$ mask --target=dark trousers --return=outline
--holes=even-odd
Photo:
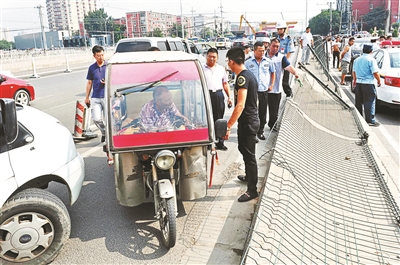
[[[362,110],[364,104],[364,113],[365,119],[367,123],[374,123],[375,121],[374,117],[375,117],[376,92],[376,89],[374,84],[368,84],[356,83],[355,94],[355,105],[360,114],[363,115]]]
[[[258,172],[256,156],[255,152],[256,148],[256,135],[259,128],[259,120],[251,123],[243,122],[238,122],[238,132],[237,130],[238,138],[238,148],[243,157],[244,162],[245,166],[245,171],[247,182],[247,191],[253,194],[257,192]]]
[[[221,119],[223,118],[225,110],[225,106],[224,95],[222,91],[222,90],[217,92],[209,91],[210,95],[213,116],[214,122],[214,124],[216,120]],[[224,140],[220,139],[218,139],[218,145],[222,145],[224,144]]]
[[[335,68],[335,62],[337,62],[336,64],[336,68],[340,67],[339,66],[339,61],[340,51],[333,51],[333,68]]]
[[[290,75],[289,71],[285,70],[284,71],[282,80],[282,84],[284,92],[286,95],[287,96],[293,95],[292,94],[292,90],[289,84],[289,73]]]
[[[269,93],[268,98],[268,104],[269,118],[268,125],[270,128],[271,129],[273,128],[278,118],[279,109],[281,98],[281,93]]]
[[[258,98],[259,102],[258,107],[258,111],[260,123],[259,131],[258,132],[259,134],[263,133],[265,127],[266,121],[267,112],[268,100],[268,92],[266,91],[262,92],[258,92]]]

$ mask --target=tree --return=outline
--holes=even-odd
[[[160,28],[156,28],[152,33],[151,35],[154,37],[163,37],[164,35]]]
[[[388,15],[388,11],[381,7],[377,7],[373,9],[372,10],[372,11],[362,17],[363,24],[363,28],[370,29],[374,29],[376,26],[376,29],[381,29],[385,28],[386,20]]]
[[[94,11],[90,11],[84,18],[84,23],[85,29],[89,36],[100,34],[111,34],[114,38],[114,43],[118,42],[123,36],[125,30],[127,26],[114,23],[113,18],[108,16],[106,12],[105,14],[103,7],[99,9]]]
[[[178,24],[174,23],[171,28],[171,35],[174,37],[182,37],[182,28],[181,24]],[[184,30],[185,36],[187,36],[187,32],[188,31]]]
[[[330,31],[330,10],[328,9],[326,10],[322,10],[321,13],[314,17],[309,20],[309,25],[311,28],[311,32],[314,34],[321,35],[326,36],[324,35],[329,35]],[[339,32],[340,18],[340,14],[337,10],[332,10],[332,34]]]
[[[4,50],[15,49],[15,43],[13,42],[9,42],[6,40],[0,40],[0,50]]]

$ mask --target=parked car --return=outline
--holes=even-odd
[[[116,53],[124,52],[128,52],[147,51],[151,47],[158,47],[162,51],[183,51],[184,49],[181,38],[155,37],[137,37],[135,38],[127,38],[119,40],[116,46]]]
[[[212,46],[206,43],[196,43],[196,47],[200,54],[203,54],[201,55],[206,56],[207,52],[210,48],[214,48]]]
[[[220,37],[216,39],[216,45],[215,45],[217,49],[228,49],[232,48],[232,44],[229,38],[221,37]]]
[[[151,47],[158,47],[162,51],[182,51],[186,52],[190,54],[194,54],[201,62],[205,62],[206,60],[204,56],[200,52],[193,41],[185,40],[180,39],[182,38],[157,37],[138,37],[136,38],[130,38],[122,39],[117,43],[116,48],[116,53],[131,52],[147,51]]]
[[[244,39],[238,39],[233,42],[232,47],[242,47],[240,48],[244,49],[244,46],[248,45],[252,48],[251,49],[253,48],[253,44],[251,40],[243,38]]]
[[[29,83],[21,79],[20,79],[0,73],[0,98],[9,98],[13,99],[18,103],[26,105],[30,105],[30,102],[35,99],[35,91],[33,86]]]
[[[71,220],[67,209],[63,202],[55,195],[45,190],[51,182],[61,183],[69,195],[69,201],[71,205],[77,200],[84,180],[84,161],[82,157],[77,151],[70,131],[57,120],[49,115],[33,108],[19,104],[15,104],[14,100],[0,98],[0,215],[0,264],[50,264],[54,259],[68,239],[71,231]]]
[[[383,105],[387,106],[391,108],[400,108],[400,48],[383,48],[377,50],[372,53],[372,56],[376,59],[378,66],[382,82],[380,87],[376,87],[377,95],[377,105]]]

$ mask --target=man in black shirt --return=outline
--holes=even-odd
[[[238,202],[245,202],[258,197],[257,187],[258,177],[258,173],[257,162],[255,154],[256,146],[256,135],[260,125],[260,121],[258,116],[257,97],[258,85],[256,77],[249,71],[245,68],[244,63],[245,54],[241,48],[236,47],[229,50],[226,55],[230,69],[237,75],[234,92],[235,106],[231,117],[228,122],[227,133],[224,138],[225,140],[229,139],[230,130],[236,121],[238,121],[238,148],[242,155],[245,165],[245,169],[247,184],[247,191],[239,197]]]

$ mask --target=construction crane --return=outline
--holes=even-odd
[[[256,35],[256,31],[255,30],[251,25],[246,19],[243,14],[242,16],[241,14],[240,20],[239,31],[241,30],[242,26],[242,21],[244,20],[252,31],[254,35],[255,33]]]
[[[274,30],[277,22],[270,22],[262,21],[259,25],[261,30]],[[292,28],[299,22],[295,21],[289,21],[285,23],[287,24],[286,33],[288,33],[288,28]]]

